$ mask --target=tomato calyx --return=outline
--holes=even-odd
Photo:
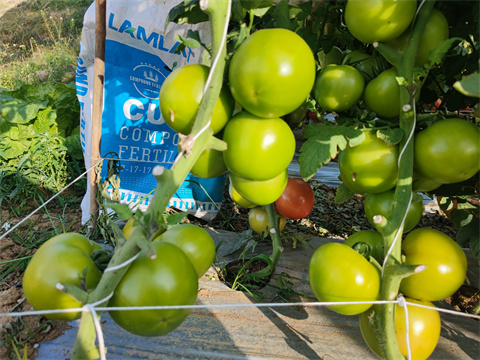
[[[96,267],[102,272],[107,268],[110,261],[114,253],[111,249],[103,248],[93,251],[90,257],[94,262]]]

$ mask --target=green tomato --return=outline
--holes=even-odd
[[[342,62],[343,65],[349,65],[353,67],[359,71],[363,76],[366,84],[379,75],[382,71],[386,70],[388,64],[384,59],[384,58],[378,55],[370,55],[358,50],[354,50],[346,54]]]
[[[67,284],[92,290],[97,286],[102,274],[90,257],[95,250],[100,250],[101,246],[91,241],[81,234],[73,233],[65,233],[53,237],[44,243],[35,253],[27,267],[23,277],[23,290],[27,300],[36,311],[45,310],[79,308],[83,306],[79,301],[57,289],[57,284]],[[82,312],[63,313],[46,315],[49,319],[62,320],[72,320],[80,317]]]
[[[441,321],[439,313],[435,310],[435,306],[430,302],[417,300],[409,298],[404,298],[408,302],[430,307],[433,309],[424,308],[410,305],[407,306],[409,322],[408,326],[409,340],[412,359],[417,360],[425,360],[432,354],[437,344],[440,337],[441,327]],[[373,307],[359,316],[360,330],[365,341],[368,346],[379,358],[384,359],[384,352],[377,339],[374,328],[370,321],[381,305],[374,305]],[[406,340],[406,334],[405,309],[397,304],[395,308],[394,322],[396,338],[401,352],[404,356],[408,355]]]
[[[445,234],[437,230],[429,228],[422,228],[414,230],[408,234],[402,244],[402,249],[406,258],[405,265],[425,265],[428,267],[421,272],[413,274],[402,280],[400,287],[400,291],[407,296],[421,300],[432,301],[442,300],[454,294],[465,280],[467,267],[467,261],[466,256],[463,250],[455,241]]]
[[[425,26],[424,32],[422,33],[415,60],[415,67],[423,67],[428,61],[428,56],[430,52],[438,47],[441,43],[449,38],[449,32],[448,23],[444,15],[438,9],[433,9],[429,18]],[[412,30],[408,29],[399,37],[388,42],[387,45],[390,47],[400,51],[404,49],[410,40]]]
[[[348,110],[355,106],[363,94],[365,82],[361,73],[354,68],[348,65],[331,65],[320,71],[315,82],[314,89],[314,97],[318,104],[323,110],[331,112],[340,112]]]
[[[455,118],[450,118],[435,122],[434,124],[423,130],[418,133],[415,138],[414,155],[414,167],[419,176],[427,178],[439,183],[447,184],[460,182],[468,179],[475,175],[480,169],[480,128],[476,125],[466,120]]]
[[[320,68],[322,69],[329,65],[333,65],[331,64],[337,65],[341,63],[343,57],[343,53],[341,49],[335,46],[326,54],[325,54],[324,50],[322,50],[317,54],[318,56]]]
[[[281,174],[288,166],[293,158],[295,150],[295,138],[293,132],[285,121],[279,118],[262,118],[249,113],[244,110],[234,116],[228,123],[224,131],[223,139],[227,144],[227,149],[223,153],[225,164],[231,173],[246,179],[259,180],[269,180]]]
[[[212,237],[205,229],[193,224],[179,224],[169,229],[154,240],[155,241],[164,241],[176,245],[183,250],[193,265],[199,278],[204,275],[212,264],[216,254],[215,245]]]
[[[154,260],[141,251],[115,289],[114,293],[109,302],[109,307],[156,306],[192,305],[196,302],[198,288],[198,278],[196,270],[187,256],[178,246],[164,241],[159,241],[151,243],[157,255]],[[142,336],[159,336],[167,334],[177,328],[186,318],[192,309],[185,308],[181,309],[110,311],[110,315],[117,324],[124,329],[134,334]]]
[[[377,300],[380,287],[380,275],[378,270],[361,255],[347,245],[338,243],[328,243],[319,247],[312,256],[309,263],[309,281],[313,291],[318,301],[324,302],[365,301],[372,301]],[[353,315],[362,313],[370,308],[372,304],[353,304],[351,305],[327,305],[330,309],[339,313],[347,315]]]
[[[189,134],[191,131],[202,101],[206,82],[210,70],[207,66],[199,64],[189,64],[175,69],[165,80],[160,90],[159,97],[160,110],[163,118],[168,125],[174,130],[183,134]],[[232,115],[235,104],[233,98],[225,86],[221,91],[213,112],[210,126],[214,134],[218,133],[225,125]]]
[[[255,207],[250,210],[249,213],[248,219],[250,227],[253,231],[259,234],[263,234],[265,232],[270,230],[270,225],[268,215],[266,210],[260,207]],[[286,225],[286,218],[283,216],[279,216],[279,232],[283,231]]]
[[[294,129],[300,126],[303,120],[306,118],[308,110],[309,102],[305,101],[305,102],[292,112],[282,117],[292,129]]]
[[[366,216],[372,226],[377,227],[374,221],[375,215],[380,215],[388,219],[393,211],[395,191],[393,189],[380,193],[370,193],[365,196],[364,209]],[[412,202],[408,208],[404,226],[404,231],[407,232],[413,229],[419,222],[423,214],[424,209],[422,196],[418,194],[413,194]]]
[[[418,176],[414,173],[413,179],[412,188],[414,192],[428,192],[436,189],[442,185],[442,184],[434,180],[427,178]]]
[[[215,149],[205,149],[199,157],[191,169],[190,173],[200,178],[213,178],[222,175],[228,171],[223,158],[223,152]]]
[[[133,226],[135,219],[132,217],[126,222],[122,230],[123,235],[127,240],[133,232],[135,227]]]
[[[345,186],[354,192],[360,194],[384,192],[394,187],[396,184],[398,173],[398,146],[387,144],[370,131],[365,131],[365,140],[360,144],[354,147],[347,146],[344,150],[339,153],[338,161],[341,178]]]
[[[353,36],[361,42],[367,43],[380,42],[385,42],[396,38],[404,32],[413,20],[417,6],[417,0],[404,0],[400,1],[392,0],[348,0],[345,10],[345,22],[348,29]]]
[[[353,248],[356,244],[361,243],[365,243],[369,245],[372,257],[380,263],[382,263],[384,258],[384,252],[383,237],[379,232],[371,230],[361,230],[349,236],[343,243]]]
[[[260,117],[271,118],[277,118],[293,111],[301,105],[307,98],[313,86],[315,79],[315,61],[312,51],[305,41],[295,32],[280,28],[259,30],[251,35],[241,44],[232,57],[228,73],[230,89],[235,100],[246,110]]]
[[[400,113],[400,86],[396,79],[398,75],[396,68],[393,67],[382,72],[375,78],[369,82],[365,88],[364,95],[364,101],[367,108],[376,113],[378,117],[388,119],[398,117]]]
[[[249,202],[258,205],[267,205],[273,203],[281,196],[287,185],[288,179],[288,170],[286,169],[274,178],[266,180],[252,180],[243,178],[231,173],[230,178],[232,185],[241,196]]]
[[[255,204],[247,200],[235,190],[230,179],[229,186],[229,194],[232,200],[239,206],[243,208],[252,208],[257,206],[257,204]]]

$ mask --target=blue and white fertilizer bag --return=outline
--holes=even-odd
[[[145,210],[148,206],[157,183],[151,172],[156,165],[171,167],[177,155],[178,134],[165,123],[159,108],[159,91],[165,79],[174,68],[188,64],[201,62],[202,48],[186,49],[178,54],[174,53],[179,44],[176,35],[186,36],[189,29],[198,30],[203,43],[210,43],[209,23],[203,23],[193,26],[170,23],[165,32],[164,25],[169,10],[181,1],[139,0],[116,0],[107,2],[106,18],[105,66],[104,96],[100,156],[118,159],[122,168],[119,175],[120,183],[120,201],[135,209]],[[76,77],[76,89],[81,109],[81,138],[86,168],[91,166],[91,145],[92,103],[95,49],[95,3],[85,13]],[[169,206],[185,211],[207,220],[213,219],[221,205],[225,183],[225,175],[211,179],[201,179],[189,174],[174,196],[170,200]],[[82,202],[82,222],[86,223],[90,218],[90,187]],[[106,174],[108,161],[104,160],[102,170],[102,180]]]

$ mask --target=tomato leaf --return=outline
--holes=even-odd
[[[132,212],[128,205],[128,204],[123,203],[111,202],[107,202],[104,206],[108,208],[110,208],[115,211],[119,218],[124,221],[129,220],[132,216]]]
[[[480,220],[474,216],[471,221],[465,226],[463,226],[458,230],[456,241],[461,246],[465,246],[469,244],[473,256],[480,262]]]
[[[273,0],[241,0],[240,3],[244,9],[245,9],[250,12],[251,15],[254,15],[261,18],[265,15],[273,4]]]
[[[389,129],[384,129],[378,130],[376,134],[379,139],[383,140],[386,144],[391,145],[395,145],[399,143],[402,140],[403,136],[403,131],[399,128],[387,128]]]
[[[334,200],[335,204],[340,204],[345,202],[354,196],[354,192],[349,189],[348,187],[343,184],[341,184],[341,185],[337,187],[336,195]]]
[[[304,135],[308,140],[301,146],[299,160],[300,172],[303,179],[307,180],[313,176],[321,167],[332,159],[336,157],[338,150],[343,150],[347,145],[348,138],[355,144],[358,142],[363,135],[361,130],[352,129],[347,127],[339,126],[329,126],[317,124],[308,124],[304,130]]]
[[[453,37],[448,39],[444,41],[433,50],[429,52],[428,58],[430,62],[431,65],[441,62],[446,53],[448,52],[453,45],[453,44],[457,42],[462,41],[462,39],[457,37]]]
[[[166,30],[171,21],[178,24],[195,24],[203,22],[208,21],[208,15],[202,11],[199,5],[199,0],[186,0],[175,6],[171,9],[168,14],[165,23],[165,28]]]
[[[480,98],[480,74],[477,70],[477,72],[471,74],[463,77],[461,80],[457,81],[452,86],[458,91],[464,95],[472,97]]]

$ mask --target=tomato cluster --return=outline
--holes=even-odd
[[[114,307],[161,306],[178,305],[193,305],[196,301],[198,289],[198,279],[204,275],[214,260],[215,252],[215,245],[211,236],[205,229],[191,224],[179,224],[172,227],[153,240],[151,244],[156,254],[153,259],[142,250],[133,261],[115,289],[108,305]],[[89,292],[95,289],[102,275],[92,258],[95,251],[103,249],[100,245],[77,233],[65,233],[51,238],[40,247],[31,260],[24,274],[23,287],[25,295],[30,304],[37,310],[80,308],[84,305],[80,300],[73,297],[63,288],[75,286]],[[111,311],[110,314],[118,325],[133,334],[145,336],[158,336],[166,334],[178,327],[191,311],[187,308],[185,309]],[[71,320],[80,317],[81,311],[47,315],[50,319]],[[134,222],[129,220],[123,230],[124,236],[129,237],[135,227]]]

